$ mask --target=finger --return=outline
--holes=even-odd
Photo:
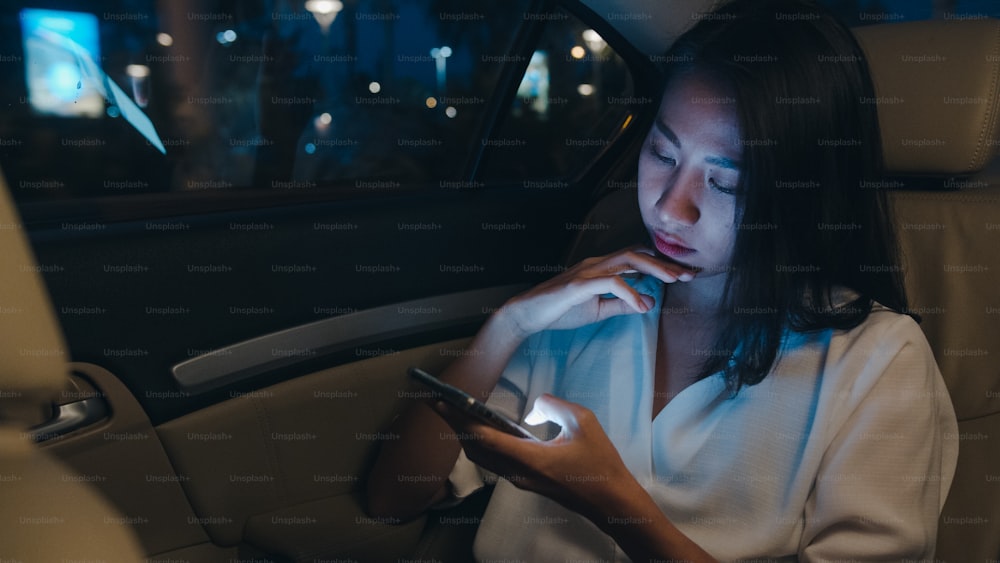
[[[458,434],[459,440],[463,442],[474,441],[480,445],[484,444],[488,447],[495,448],[500,437],[504,440],[509,437],[517,440],[522,439],[514,437],[469,415],[465,411],[438,400],[433,407]]]
[[[654,276],[659,272],[680,281],[690,281],[698,272],[686,265],[666,259],[658,255],[651,249],[643,247],[633,247],[625,252],[624,256],[628,258],[630,265],[637,270]],[[659,278],[671,283],[668,279]]]
[[[633,247],[609,256],[600,263],[590,265],[585,272],[593,276],[610,275],[625,275],[633,273],[641,273],[654,276],[666,283],[673,283],[677,281],[689,281],[694,278],[696,271],[684,265],[666,260],[658,256],[650,250],[642,247]]]
[[[609,313],[623,314],[628,313],[644,313],[649,311],[655,303],[655,299],[647,295],[645,297],[621,278],[617,276],[611,276],[578,280],[571,284],[579,302],[584,302],[595,296],[611,294],[620,301],[618,305],[612,305],[615,299],[602,298],[598,301],[597,320],[603,320],[601,308],[604,307],[603,315],[614,316]],[[623,302],[628,308],[622,307]]]
[[[564,429],[574,429],[578,426],[577,421],[577,409],[583,407],[546,393],[537,398],[531,410],[525,418],[525,424],[537,425],[546,422],[553,422],[559,425]]]
[[[467,457],[475,463],[489,470],[502,475],[512,481],[523,478],[517,477],[515,468],[525,466],[531,460],[537,458],[538,452],[535,448],[543,442],[513,436],[466,416],[461,410],[440,402],[434,406],[456,431],[458,439],[466,452]]]
[[[493,430],[479,421],[469,416],[460,409],[454,407],[442,401],[436,401],[432,406],[434,409],[452,429],[456,431],[458,439],[463,442],[470,441],[481,441],[483,438],[483,429]]]
[[[640,294],[639,298],[642,304],[645,309],[637,311],[634,306],[617,298],[600,298],[597,304],[598,309],[594,322],[598,322],[607,319],[618,316],[647,312],[655,306],[655,298],[645,294]]]

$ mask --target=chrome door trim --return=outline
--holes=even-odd
[[[43,442],[69,433],[93,424],[106,418],[110,414],[104,399],[93,397],[84,400],[58,405],[55,415],[52,419],[30,428],[28,431],[35,442]]]

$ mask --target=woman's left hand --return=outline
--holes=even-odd
[[[525,422],[533,425],[549,420],[563,427],[555,439],[544,441],[515,437],[481,423],[440,402],[434,407],[457,432],[468,458],[479,465],[504,477],[520,488],[547,496],[590,520],[613,539],[633,561],[681,560],[695,562],[716,562],[714,558],[674,526],[627,468],[592,411],[580,405],[546,394],[539,397]]]
[[[546,393],[537,399],[525,422],[532,425],[551,420],[561,426],[561,431],[553,440],[541,441],[515,437],[486,425],[440,402],[435,405],[436,411],[455,429],[469,459],[482,467],[504,477],[517,487],[544,495],[593,520],[618,487],[634,479],[592,411],[578,404],[566,401]]]

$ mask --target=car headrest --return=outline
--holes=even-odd
[[[875,88],[887,173],[903,175],[964,176],[980,171],[996,156],[1000,131],[1000,97],[997,92],[1000,79],[1000,19],[989,18],[980,20],[936,20],[862,26],[853,30],[868,59]]]
[[[6,183],[0,171],[0,419],[27,422],[23,418],[37,408],[49,405],[66,383],[68,375],[67,353],[62,333],[42,277]]]

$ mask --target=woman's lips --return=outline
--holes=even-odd
[[[697,251],[684,245],[679,240],[669,236],[662,235],[657,233],[654,238],[654,242],[657,249],[662,253],[667,256],[678,258],[688,256]]]

